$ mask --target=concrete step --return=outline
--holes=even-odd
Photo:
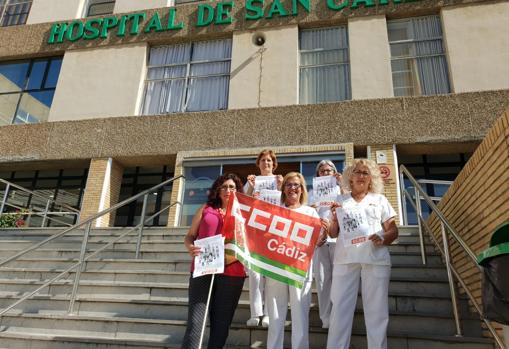
[[[184,320],[187,318],[187,288],[183,285],[174,288],[166,294],[163,287],[144,290],[141,285],[136,288],[146,293],[136,293],[129,291],[122,293],[121,287],[117,286],[118,294],[113,290],[114,286],[102,285],[85,284],[80,286],[75,308],[80,314],[89,313],[100,313],[106,316],[121,316],[141,318]],[[389,307],[391,315],[409,315],[451,318],[452,308],[449,297],[437,296],[430,296],[424,293],[419,294],[395,292],[389,291]],[[51,311],[67,311],[69,300],[69,293],[58,293],[58,286],[52,286],[50,294],[39,294],[17,306],[15,310],[27,313],[47,313]],[[246,284],[235,317],[236,322],[243,323],[250,317],[247,285]],[[0,308],[5,308],[20,298],[23,294],[16,292],[2,291],[0,295]],[[315,326],[320,326],[321,322],[318,316],[316,294],[313,294],[310,315],[310,323]],[[467,314],[463,317],[468,319],[468,302],[462,298],[459,303],[461,314]],[[362,311],[362,303],[359,295],[357,303],[357,310]],[[95,287],[98,292],[88,293]]]
[[[70,259],[79,257],[80,252],[80,248],[55,249],[47,248],[45,246],[25,254],[32,258],[37,258],[41,259],[46,258],[59,258]],[[164,260],[172,262],[184,260],[190,261],[190,257],[188,253],[183,251],[170,251],[160,248],[156,250],[147,250],[142,246],[140,254],[142,259],[151,259]],[[135,248],[125,249],[113,247],[100,252],[99,258],[116,259],[134,259],[136,254],[135,253]],[[0,250],[0,260],[14,255],[17,251],[4,251]],[[94,250],[87,250],[87,255],[91,254]]]
[[[141,282],[135,278],[127,281],[99,280],[89,280],[85,279],[81,280],[79,290],[80,295],[98,296],[98,297],[118,295],[120,297],[127,296],[139,299],[151,299],[159,297],[186,297],[188,288],[188,277],[182,273],[176,274],[181,282],[172,279],[165,282]],[[389,291],[392,295],[434,297],[440,297],[448,299],[450,296],[448,283],[440,281],[436,282],[428,280],[416,280],[410,283],[408,281],[395,278],[390,281]],[[38,279],[0,279],[0,295],[6,296],[7,295],[20,296],[34,290],[46,282]],[[40,295],[50,295],[57,296],[70,294],[74,280],[72,277],[66,279],[57,281],[39,292]],[[243,291],[240,299],[249,300],[248,284],[246,281]],[[315,294],[313,294],[313,301],[316,302]]]
[[[4,345],[9,343],[9,348],[28,348],[17,345],[15,339],[23,339],[34,343],[30,348],[49,348],[66,348],[61,342],[69,343],[67,348],[106,348],[123,348],[127,347],[146,348],[161,348],[172,347],[180,344],[185,330],[185,320],[154,320],[119,317],[112,317],[106,318],[97,314],[79,315],[70,316],[65,314],[52,313],[54,314],[35,314],[9,315],[5,317],[0,337]],[[389,328],[388,337],[389,347],[399,349],[424,348],[424,344],[436,349],[455,348],[459,347],[477,349],[493,349],[491,342],[486,339],[468,337],[460,339],[447,335],[429,335],[395,331]],[[249,328],[242,324],[234,322],[231,328],[227,348],[264,347],[266,338],[266,330],[261,328]],[[310,349],[325,347],[327,331],[317,327],[310,326]],[[352,338],[352,346],[356,348],[366,348],[365,331],[361,328],[354,328]],[[287,325],[285,333],[285,348],[290,348],[290,327]],[[51,337],[53,346],[48,345]]]

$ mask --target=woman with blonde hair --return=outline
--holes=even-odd
[[[367,340],[369,349],[387,349],[387,330],[389,318],[388,309],[388,292],[391,264],[388,246],[399,236],[395,220],[396,213],[385,196],[381,194],[383,190],[383,182],[378,167],[372,160],[356,159],[343,173],[343,187],[351,192],[339,196],[333,216],[330,232],[331,237],[338,237],[334,257],[333,278],[331,292],[332,307],[327,345],[327,349],[349,349],[350,339],[360,279]]]
[[[288,305],[290,302],[291,314],[291,345],[292,349],[309,349],[309,312],[311,300],[312,269],[310,265],[303,288],[300,289],[270,278],[266,280],[267,307],[269,318],[269,326],[267,340],[267,349],[282,349],[284,340],[284,329]],[[299,172],[291,172],[284,176],[282,184],[281,204],[287,208],[303,214],[318,218],[318,215],[315,209],[306,205],[307,201],[307,196],[306,183],[304,177]],[[322,227],[326,233],[329,227],[327,222],[322,221]]]

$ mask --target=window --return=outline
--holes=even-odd
[[[401,20],[388,21],[388,32],[391,54],[391,61],[394,91],[394,96],[410,96],[443,94],[450,92],[447,64],[443,50],[441,24],[438,15]]]
[[[0,27],[8,26],[19,25],[25,24],[32,4],[32,0],[0,0]]]
[[[150,50],[149,63],[146,82],[144,102],[142,113],[148,115],[190,111],[205,111],[226,109],[228,104],[228,95],[231,59],[231,39],[207,41],[168,46],[155,47]]]
[[[87,15],[85,16],[97,16],[101,15],[112,14],[114,9],[115,1],[107,0],[91,0],[88,2]]]
[[[131,168],[126,168],[124,172],[118,202],[122,201],[173,177],[173,174],[167,166],[152,168],[139,167]],[[140,223],[144,197],[142,197],[135,201],[118,209],[115,216],[115,226],[135,226]],[[171,202],[171,196],[172,184],[160,188],[155,192],[148,195],[145,219],[175,202]],[[168,214],[169,210],[166,210],[158,216],[146,223],[146,226],[167,226]]]
[[[299,36],[300,58],[300,104],[310,104],[315,103],[339,101],[351,99],[350,82],[350,74],[348,44],[348,35],[346,27],[338,27],[334,28],[330,28],[307,30],[301,30]]]
[[[59,74],[62,62],[62,57],[57,58],[41,59],[25,61],[17,61],[0,64],[0,125],[43,122],[47,120]]]

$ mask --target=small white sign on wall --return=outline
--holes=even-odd
[[[376,163],[379,164],[387,164],[387,155],[386,151],[378,150],[376,152]]]

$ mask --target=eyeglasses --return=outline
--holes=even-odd
[[[319,174],[332,173],[336,172],[332,169],[320,169],[319,172]]]
[[[371,175],[368,171],[359,171],[355,170],[357,171],[353,171],[353,174],[359,176],[363,176],[367,177]]]
[[[301,186],[301,184],[297,183],[286,183],[285,186],[285,188],[289,189],[300,188]]]
[[[235,191],[237,190],[236,186],[232,185],[226,185],[219,187],[219,190],[224,191]]]

